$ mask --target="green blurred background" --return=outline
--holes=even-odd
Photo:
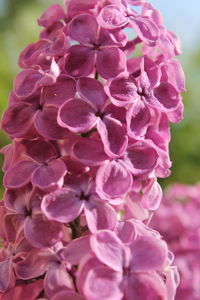
[[[169,1],[163,5],[163,0],[153,0],[149,1],[160,9],[166,20],[167,26],[171,29],[176,31],[180,35],[183,42],[184,51],[180,58],[186,74],[187,84],[187,91],[183,96],[185,107],[185,116],[183,121],[179,124],[171,125],[171,130],[172,140],[170,146],[171,160],[173,161],[172,174],[169,178],[161,180],[161,184],[165,186],[173,182],[178,181],[182,183],[194,183],[200,180],[200,106],[199,102],[200,88],[200,48],[198,44],[197,34],[193,34],[195,29],[198,34],[200,31],[200,22],[194,23],[196,14],[194,9],[194,14],[189,17],[192,19],[183,20],[184,12],[189,7],[184,7],[179,0],[174,1],[178,7],[180,2],[180,10],[173,9],[174,3]],[[40,29],[37,25],[36,20],[41,14],[46,7],[53,3],[62,3],[62,1],[44,0],[0,0],[0,95],[0,113],[1,115],[7,105],[7,100],[9,92],[12,88],[12,82],[14,77],[19,70],[17,65],[17,61],[20,51],[28,44],[36,41]],[[0,147],[2,147],[10,141],[2,131],[0,134]],[[3,175],[1,171],[0,176],[1,183]],[[3,157],[1,156],[0,164],[2,164]],[[193,0],[199,5],[198,0]],[[3,190],[1,187],[0,191],[1,195]],[[195,11],[199,12],[198,6]],[[173,12],[173,20],[171,17]]]

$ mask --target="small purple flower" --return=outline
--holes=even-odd
[[[123,47],[127,41],[126,36],[123,31],[118,30],[116,31],[110,32],[107,30],[99,27],[95,17],[89,14],[82,14],[73,18],[71,22],[69,23],[67,28],[67,32],[72,39],[78,41],[81,45],[75,45],[71,47],[65,61],[65,67],[67,74],[76,77],[88,76],[92,73],[95,67],[100,76],[107,79],[113,77],[126,70],[126,58],[123,52],[119,47]]]

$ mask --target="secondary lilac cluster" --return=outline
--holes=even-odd
[[[200,292],[199,283],[200,275],[199,271],[200,267],[200,220],[199,216],[200,212],[200,184],[193,185],[174,184],[165,192],[163,202],[161,206],[152,218],[151,225],[159,231],[167,242],[170,249],[175,254],[175,263],[178,267],[180,274],[180,284],[177,291],[176,299],[179,300],[188,300],[186,299],[197,300],[200,298]]]
[[[170,265],[174,259],[159,235],[142,223],[148,216],[149,212],[158,209],[162,196],[162,191],[157,181],[157,177],[167,177],[170,173],[171,163],[168,150],[170,138],[169,122],[178,122],[182,119],[183,107],[180,94],[185,90],[184,75],[179,62],[173,58],[181,52],[178,37],[165,28],[160,13],[147,2],[135,0],[65,0],[66,11],[58,4],[51,5],[37,21],[43,28],[38,41],[26,47],[19,56],[19,66],[23,69],[15,78],[13,88],[9,98],[9,105],[2,118],[2,127],[14,142],[1,150],[5,157],[3,169],[5,173],[4,179],[5,193],[0,207],[1,219],[0,232],[4,247],[0,254],[0,288],[2,300],[14,299],[87,300],[146,300],[154,299],[173,300],[179,279],[176,268]]]

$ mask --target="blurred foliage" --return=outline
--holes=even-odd
[[[172,175],[168,178],[160,181],[164,187],[172,182],[178,181],[184,183],[194,183],[200,179],[200,124],[199,120],[200,110],[199,98],[200,92],[200,51],[196,50],[192,53],[185,53],[180,57],[185,69],[187,81],[187,92],[183,95],[185,106],[185,119],[179,124],[172,125],[172,141],[170,146],[171,158],[173,162]],[[12,82],[14,77],[19,70],[17,65],[17,61],[20,51],[28,44],[36,41],[40,29],[37,25],[36,20],[47,6],[53,3],[62,3],[62,0],[58,1],[50,0],[0,0],[0,38],[1,42],[0,53],[0,113],[1,115],[7,105],[7,100],[9,92],[12,88]],[[0,134],[0,147],[2,147],[10,142],[2,131]],[[0,177],[1,183],[3,174],[1,172]],[[2,165],[2,156],[0,163]]]

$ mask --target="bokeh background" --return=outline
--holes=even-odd
[[[198,0],[193,0],[189,3],[184,0],[171,0],[167,1],[161,0],[150,0],[150,2],[161,11],[164,17],[167,27],[177,33],[180,37],[182,41],[183,53],[179,58],[181,61],[186,74],[187,86],[187,92],[183,95],[183,99],[185,106],[185,116],[183,121],[179,124],[171,125],[171,133],[172,137],[170,146],[171,158],[173,162],[172,174],[169,178],[160,180],[164,187],[173,182],[190,183],[194,183],[200,180],[200,82],[200,1]],[[18,55],[23,48],[28,44],[36,41],[40,29],[37,25],[36,20],[41,14],[46,7],[53,3],[62,3],[62,1],[56,0],[0,0],[0,115],[7,105],[7,100],[9,92],[12,88],[12,82],[14,77],[19,70],[17,64]],[[2,147],[10,141],[1,130],[0,137],[0,147]],[[2,184],[2,171],[0,174],[0,181]],[[0,167],[3,159],[1,155],[0,160]],[[3,187],[0,190],[0,196],[2,195]]]

